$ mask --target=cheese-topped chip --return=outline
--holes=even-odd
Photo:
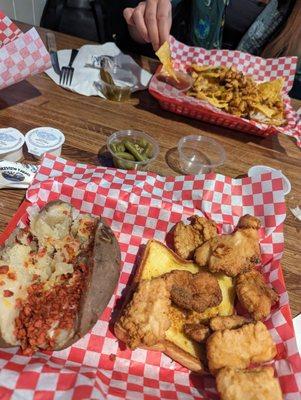
[[[177,77],[174,70],[172,60],[170,48],[169,44],[167,41],[162,44],[162,46],[157,50],[156,54],[163,66],[163,72],[164,72],[172,77],[177,81],[178,81]]]

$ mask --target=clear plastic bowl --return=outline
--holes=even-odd
[[[156,141],[152,137],[145,133],[141,131],[131,130],[121,130],[113,133],[107,140],[107,147],[112,156],[115,167],[128,170],[140,170],[144,171],[148,169],[150,163],[154,161],[157,157],[159,153],[159,147]],[[125,159],[116,155],[112,148],[112,144],[118,144],[122,143],[125,139],[129,139],[135,143],[141,140],[145,140],[152,146],[151,155],[146,161],[133,161]]]
[[[158,80],[166,83],[176,88],[178,91],[183,92],[187,92],[192,86],[194,82],[194,79],[188,74],[182,71],[174,71],[175,74],[178,80],[177,82],[172,76],[165,74],[161,70],[157,76]]]
[[[95,85],[104,95],[107,99],[120,102],[128,100],[131,96],[131,94],[137,84],[137,79],[134,74],[130,71],[123,70],[119,68],[115,68],[111,69],[108,68],[107,70],[110,74],[114,82],[114,85],[108,83],[104,81],[99,76],[99,85]]]
[[[224,148],[215,140],[204,136],[190,135],[182,138],[178,143],[179,160],[182,171],[186,174],[199,174],[208,173],[224,163],[226,158],[226,154]]]

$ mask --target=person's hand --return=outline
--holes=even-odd
[[[151,43],[155,52],[168,39],[171,27],[172,21],[171,4],[170,0],[147,0],[139,3],[136,8],[125,8],[123,14],[128,25],[129,33],[134,40],[140,43]]]

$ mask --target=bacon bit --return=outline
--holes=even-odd
[[[80,263],[82,264],[79,264],[79,266],[80,270],[84,273],[87,273],[88,271],[88,266],[84,264]]]
[[[17,300],[16,298],[15,306],[16,304],[16,308],[21,308],[22,304],[22,300],[19,298]]]
[[[38,274],[34,274],[32,278],[33,280],[34,281],[35,281],[39,279],[39,275]]]
[[[0,286],[6,285],[5,284],[5,282],[4,281],[0,281]]]
[[[12,272],[8,272],[8,275],[7,273],[8,278],[12,280],[16,280],[17,276],[16,278],[16,273]]]
[[[66,209],[65,211],[63,211],[64,216],[65,215],[69,215],[69,213]]]
[[[9,270],[9,266],[7,265],[3,265],[1,266],[0,267],[0,274],[7,274]]]
[[[51,288],[47,290],[42,283],[33,283],[27,290],[28,295],[26,301],[21,304],[19,315],[15,321],[15,333],[16,337],[20,342],[24,354],[31,354],[39,348],[46,350],[50,350],[54,348],[55,344],[55,338],[61,329],[66,329],[70,330],[73,327],[80,304],[81,298],[86,286],[86,280],[88,269],[89,268],[81,263],[81,266],[77,265],[74,266],[74,273],[71,275],[72,279],[72,286],[68,281],[66,274],[64,279]],[[53,338],[48,337],[48,331],[52,328],[54,323],[57,323]]]
[[[75,258],[76,254],[75,248],[71,245],[67,244],[66,243],[64,247],[70,260],[73,260]]]
[[[9,290],[4,290],[3,292],[3,296],[6,297],[11,297],[15,294],[11,291]]]
[[[95,230],[96,226],[96,222],[94,221],[84,221],[83,226],[79,229],[84,233],[91,233]]]
[[[42,257],[46,254],[47,250],[46,248],[41,248],[38,252],[38,256],[41,257]]]
[[[32,356],[34,352],[34,350],[30,348],[25,349],[23,351],[23,355]]]

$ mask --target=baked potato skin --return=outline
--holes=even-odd
[[[110,228],[101,218],[97,218],[97,222],[93,244],[87,253],[80,256],[82,261],[89,266],[89,271],[85,290],[81,298],[79,310],[75,323],[73,336],[58,347],[54,347],[53,350],[61,350],[66,348],[73,344],[85,335],[95,324],[107,305],[114,292],[119,279],[121,259],[119,245],[113,232]],[[37,219],[54,208],[66,205],[66,203],[59,200],[55,200],[46,204],[39,212]],[[2,246],[0,252],[13,243],[20,229],[16,229],[9,238],[5,246]],[[5,341],[2,337],[0,331],[0,348],[15,347]]]
[[[95,239],[92,253],[89,264],[90,266],[90,274],[86,291],[82,297],[80,311],[78,317],[78,325],[74,337],[59,349],[67,348],[82,337],[93,327],[108,304],[114,292],[118,282],[120,274],[121,255],[118,243],[113,232],[103,220],[100,220],[95,233]]]

